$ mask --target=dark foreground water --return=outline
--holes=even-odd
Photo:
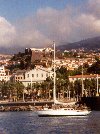
[[[90,115],[82,117],[47,117],[39,117],[34,114],[34,112],[1,112],[0,115],[0,134],[100,134],[100,112],[95,111],[90,114]]]

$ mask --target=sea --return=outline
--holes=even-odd
[[[74,116],[56,117],[38,117],[36,113],[32,111],[27,111],[29,112],[0,112],[0,134],[100,134],[100,111],[93,111],[87,116]]]

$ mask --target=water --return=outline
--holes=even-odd
[[[81,117],[39,117],[34,114],[34,112],[1,112],[0,115],[0,134],[100,134],[100,112],[94,111],[96,112],[92,112],[90,115]]]

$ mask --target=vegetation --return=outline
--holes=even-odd
[[[25,69],[32,68],[30,69],[34,68],[34,64],[31,63],[31,52],[27,52],[23,53],[19,52],[19,53],[14,55],[11,59],[11,61],[15,62],[15,64],[9,65],[9,67],[8,68],[12,71],[20,69]]]
[[[5,100],[5,99],[9,99],[9,101],[13,100],[13,101],[17,100],[16,101],[20,99],[21,98],[22,98],[24,86],[21,82],[12,82],[14,83],[10,82],[0,81],[0,99]]]
[[[100,60],[97,58],[95,63],[93,64],[92,65],[92,66],[87,69],[88,74],[89,73],[96,74],[100,74]]]

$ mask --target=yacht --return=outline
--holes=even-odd
[[[51,108],[52,109],[46,108],[45,108],[42,110],[37,111],[39,117],[43,117],[54,116],[84,116],[88,115],[91,111],[89,111],[85,109],[79,110],[72,108],[59,108],[55,109]]]
[[[57,101],[56,96],[56,92],[55,83],[56,85],[55,80],[55,41],[54,44],[54,81],[53,96],[54,104],[55,106],[51,108],[47,107],[42,108],[44,109],[38,110],[37,109],[37,113],[39,117],[52,116],[84,116],[89,114],[91,112],[87,109],[85,109],[83,108],[79,110],[75,108],[71,108],[74,103],[74,106],[76,102],[66,103],[64,103]],[[69,106],[71,107],[68,107]]]

